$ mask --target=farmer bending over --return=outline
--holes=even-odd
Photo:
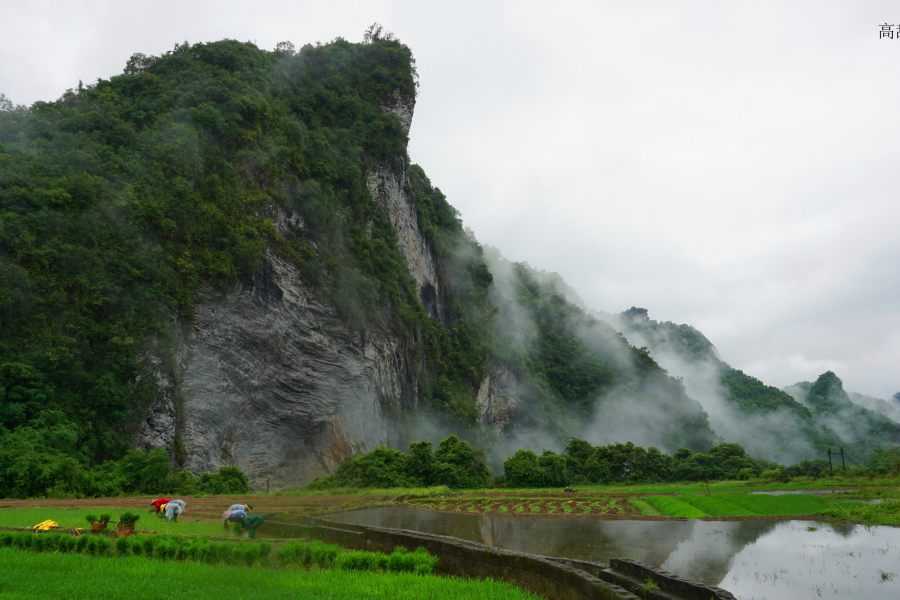
[[[241,504],[234,504],[229,507],[228,511],[244,511],[248,513],[252,512],[252,506],[248,504],[247,505]]]
[[[162,509],[161,507],[171,501],[169,498],[160,498],[151,502],[151,505],[155,507],[156,514],[160,513]]]
[[[248,530],[250,539],[255,539],[255,532],[257,527],[263,523],[263,518],[258,515],[248,515],[235,520],[242,530]]]
[[[165,513],[165,522],[171,521],[173,522],[177,522],[177,517],[185,510],[186,506],[183,500],[173,500],[163,506],[163,509]]]
[[[235,509],[233,507],[227,511],[223,512],[222,516],[224,529],[229,529],[229,522],[235,522],[244,517],[247,516],[245,511],[241,509]],[[234,505],[237,506],[243,506],[241,505]]]

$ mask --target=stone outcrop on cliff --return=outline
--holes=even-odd
[[[225,295],[202,293],[193,324],[186,328],[176,352],[174,373],[160,377],[158,403],[142,427],[138,445],[172,447],[177,436],[183,444],[183,467],[197,474],[225,465],[237,465],[246,472],[257,489],[270,476],[273,490],[306,483],[317,476],[331,473],[343,458],[353,453],[398,443],[395,416],[403,404],[415,403],[416,369],[404,344],[378,322],[351,333],[322,294],[307,285],[293,265],[268,251],[260,273],[243,281]]]
[[[493,428],[497,433],[501,433],[513,420],[514,410],[520,400],[520,384],[514,372],[505,364],[494,359],[488,359],[488,372],[479,388],[476,400],[476,406],[480,413],[480,424],[486,428]]]

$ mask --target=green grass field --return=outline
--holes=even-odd
[[[396,599],[485,600],[537,600],[536,596],[505,583],[418,575],[316,570],[281,570],[210,566],[192,563],[162,562],[140,557],[112,558],[96,558],[75,554],[42,554],[2,548],[0,552],[0,599],[15,598],[70,600],[97,598],[131,600],[214,598],[218,600],[259,599]]]
[[[645,515],[662,515],[682,518],[815,515],[850,519],[882,524],[896,524],[900,516],[900,500],[896,499],[873,505],[846,499],[843,495],[838,499],[827,496],[791,495],[774,496],[730,493],[720,493],[711,495],[689,494],[677,497],[665,496],[653,496],[630,499],[631,503]]]
[[[693,519],[707,516],[707,514],[678,498],[667,496],[649,496],[651,497],[642,498],[640,503],[632,501],[632,504],[636,506],[643,514],[651,514]],[[641,504],[645,503],[655,510],[651,513],[645,512]]]
[[[89,526],[84,515],[92,514],[96,516],[108,512],[114,521],[125,511],[120,509],[108,509],[91,507],[86,509],[43,508],[35,509],[0,509],[0,526],[11,527],[29,527],[48,519],[56,521],[60,527],[79,527],[87,530]],[[185,535],[218,536],[228,535],[220,521],[199,520],[188,518],[174,522],[167,523],[148,510],[131,510],[141,516],[136,525],[137,530],[154,530],[163,535]],[[108,529],[115,529],[115,525],[111,523]]]

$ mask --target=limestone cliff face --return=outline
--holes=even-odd
[[[488,373],[479,387],[476,403],[477,408],[480,412],[480,422],[482,426],[492,428],[498,433],[502,432],[509,424],[513,420],[514,410],[520,400],[520,385],[514,372],[506,365],[494,359],[488,359]]]
[[[174,328],[182,332],[167,362],[156,348],[148,349],[143,358],[143,377],[156,377],[157,400],[143,424],[134,445],[144,448],[162,447],[178,458],[179,465],[196,474],[227,465],[239,466],[249,475],[253,489],[264,489],[268,477],[273,490],[305,484],[317,476],[331,474],[345,456],[368,451],[381,444],[398,445],[397,416],[401,408],[414,408],[418,400],[418,376],[421,366],[413,359],[408,342],[397,336],[385,322],[370,322],[360,331],[349,331],[327,298],[305,282],[295,266],[268,250],[258,274],[247,278],[226,293],[200,292],[192,324]],[[434,257],[419,229],[415,201],[409,190],[409,172],[405,157],[398,157],[367,174],[369,189],[396,228],[400,247],[432,316],[440,319],[439,284]],[[279,230],[304,226],[298,216],[270,206],[267,212]],[[413,106],[400,100],[384,108],[409,128]]]
[[[410,177],[406,157],[396,157],[393,161],[380,164],[367,174],[367,184],[369,191],[384,210],[397,232],[399,248],[406,258],[409,270],[417,282],[422,300],[431,317],[442,321],[446,316],[445,300],[446,290],[442,289],[439,278],[433,251],[419,229],[416,202],[410,190]],[[387,104],[382,107],[384,111],[396,117],[407,131],[411,125],[415,99],[405,100],[397,95],[393,104]]]
[[[396,445],[398,432],[394,417],[401,407],[416,402],[416,369],[405,346],[383,325],[376,323],[358,332],[348,332],[334,308],[320,293],[305,284],[295,266],[269,252],[258,275],[248,278],[225,295],[202,293],[193,324],[186,328],[176,352],[174,371],[159,376],[158,403],[145,422],[138,441],[140,446],[173,449],[177,435],[184,445],[183,467],[197,474],[225,465],[238,465],[249,475],[256,490],[271,476],[272,490],[302,484],[320,475],[330,474],[345,456],[381,445]]]

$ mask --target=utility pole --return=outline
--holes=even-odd
[[[831,451],[829,447],[828,451],[829,465],[830,474],[833,474]]]
[[[846,468],[844,460],[844,452],[842,447],[841,446],[840,450],[842,462],[843,471],[846,472]]]

